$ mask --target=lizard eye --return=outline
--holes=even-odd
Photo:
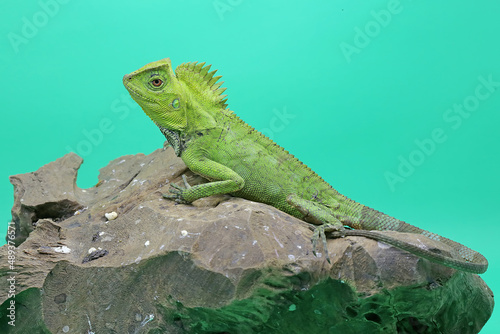
[[[177,98],[173,100],[172,103],[172,107],[176,108],[175,109],[179,108],[180,104],[180,103],[178,98]]]
[[[163,83],[164,82],[160,79],[155,79],[151,81],[151,84],[155,87],[160,87]]]

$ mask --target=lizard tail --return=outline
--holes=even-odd
[[[362,206],[359,217],[359,223],[353,223],[351,227],[356,230],[346,230],[342,232],[334,232],[332,236],[337,237],[350,235],[367,237],[376,240],[381,241],[412,253],[418,256],[443,265],[464,271],[478,274],[483,273],[487,270],[488,263],[485,257],[481,254],[457,242],[439,235],[419,228],[410,224],[404,222],[378,211],[368,207]],[[450,246],[457,256],[451,257],[438,252],[422,248],[416,245],[408,243],[386,234],[379,233],[376,231],[396,231],[400,232],[420,234]]]

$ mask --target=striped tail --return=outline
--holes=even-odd
[[[355,230],[346,230],[342,232],[333,232],[333,237],[347,236],[351,235],[356,236],[362,236],[381,241],[407,251],[418,256],[443,265],[456,269],[477,274],[484,273],[487,269],[488,263],[485,257],[479,253],[459,243],[439,235],[419,228],[401,221],[383,213],[352,201],[351,210],[354,206],[358,206],[353,212],[359,212],[359,220],[350,226]],[[447,256],[437,252],[417,246],[382,233],[376,231],[394,231],[419,234],[448,245],[454,253],[454,257]]]

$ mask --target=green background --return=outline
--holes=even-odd
[[[79,172],[78,186],[91,187],[97,182],[98,169],[123,154],[149,153],[162,146],[164,139],[153,123],[132,103],[121,83],[122,76],[152,61],[170,56],[174,66],[186,61],[205,61],[218,68],[228,89],[229,105],[242,119],[270,136],[321,175],[342,193],[364,204],[464,244],[483,253],[490,260],[490,269],[482,277],[494,291],[500,291],[498,246],[500,213],[499,206],[500,88],[490,93],[478,78],[500,82],[499,1],[457,1],[444,4],[428,0],[326,1],[202,0],[119,0],[98,1],[52,0],[1,0],[0,5],[0,90],[2,162],[0,166],[0,227],[4,235],[13,202],[13,193],[8,175],[31,172],[73,150],[86,159]],[[480,333],[499,333],[500,317],[498,311]],[[472,110],[470,114],[450,119],[454,105],[465,104]],[[400,168],[405,175],[392,184],[386,179],[389,172],[394,177]],[[104,133],[99,125],[107,118],[112,127]],[[434,131],[442,131],[438,138],[431,139]],[[408,161],[412,167],[401,167],[402,161]]]

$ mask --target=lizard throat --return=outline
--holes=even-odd
[[[158,124],[157,125],[158,127],[167,140],[169,144],[173,147],[176,156],[180,157],[185,148],[184,142],[182,140],[179,133],[176,131],[168,129]]]

